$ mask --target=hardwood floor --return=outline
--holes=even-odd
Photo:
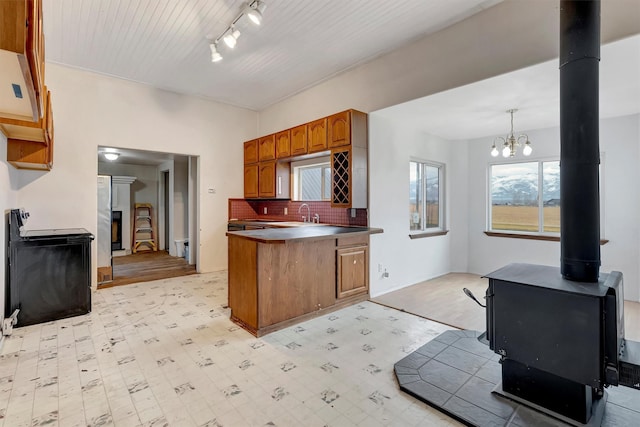
[[[189,265],[184,258],[170,256],[166,251],[159,251],[155,252],[149,251],[147,252],[139,252],[135,254],[113,258],[113,274],[114,280],[110,282],[98,285],[98,289],[135,283],[188,275],[196,273],[195,265]]]
[[[464,273],[451,273],[443,276],[373,298],[372,301],[461,329],[480,330],[485,330],[485,309],[479,306],[463,293],[462,288],[467,287],[483,305],[484,297],[489,280],[476,275]]]
[[[452,273],[371,299],[371,301],[407,312],[441,323],[463,329],[468,329],[484,331],[486,327],[485,310],[470,299],[462,291],[463,286],[470,289],[479,301],[484,304],[484,296],[489,281],[477,275],[462,273]],[[624,306],[625,330],[625,337],[630,340],[640,341],[640,302],[625,301]]]

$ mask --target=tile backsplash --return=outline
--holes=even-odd
[[[309,206],[311,216],[317,213],[320,217],[320,223],[340,225],[368,226],[368,214],[367,209],[355,209],[356,215],[352,218],[351,213],[352,209],[340,208],[332,208],[329,201],[310,201],[306,202],[298,201],[276,200],[259,200],[229,199],[229,219],[268,219],[290,221],[302,221],[302,216],[307,214],[307,209],[303,208],[299,214],[298,210],[304,202]],[[285,207],[288,211],[287,214],[284,213]],[[263,213],[266,207],[267,214]]]

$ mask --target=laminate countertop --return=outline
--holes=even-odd
[[[334,239],[340,237],[375,234],[382,233],[384,229],[366,227],[322,225],[323,226],[303,226],[261,229],[240,231],[230,231],[225,234],[229,237],[237,237],[254,241],[271,244],[292,242],[306,240],[315,240]]]

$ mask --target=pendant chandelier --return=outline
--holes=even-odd
[[[513,129],[513,113],[518,111],[516,108],[505,111],[511,115],[511,128],[510,132],[505,138],[501,137],[496,137],[491,148],[491,156],[496,157],[500,154],[496,145],[497,140],[502,147],[502,153],[503,157],[514,157],[519,146],[524,145],[522,153],[525,156],[529,156],[532,152],[532,147],[528,137],[526,134],[521,134],[516,139]]]

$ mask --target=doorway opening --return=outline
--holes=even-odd
[[[107,197],[111,206],[102,206],[99,199],[98,211],[103,211],[98,217],[98,230],[109,230],[97,235],[98,249],[106,254],[99,254],[99,268],[111,267],[113,273],[111,277],[99,278],[98,288],[108,287],[186,275],[198,272],[199,251],[187,248],[197,248],[199,237],[195,221],[197,217],[197,175],[198,157],[120,148],[98,147],[98,174],[111,180],[110,193]],[[135,205],[146,204],[151,206],[150,220],[144,230],[138,229]],[[106,151],[115,151],[120,154],[116,161],[109,161],[103,156]],[[152,245],[136,245],[136,250],[131,249],[142,236],[146,239],[154,240]],[[99,243],[108,240],[108,245]]]

